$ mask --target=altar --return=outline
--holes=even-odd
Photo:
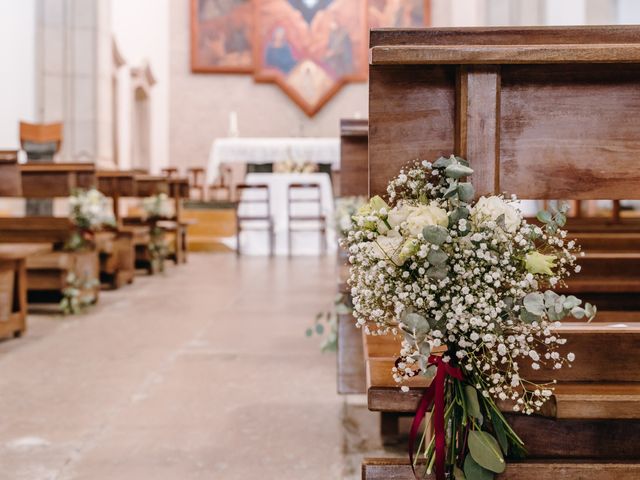
[[[338,170],[340,166],[340,138],[326,138],[322,137],[314,138],[289,137],[277,138],[239,138],[218,138],[213,141],[210,152],[206,176],[207,184],[211,184],[217,178],[221,164],[238,163],[244,163],[263,164],[290,161],[297,163],[331,164],[333,170]]]

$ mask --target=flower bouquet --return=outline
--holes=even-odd
[[[173,215],[173,210],[168,194],[163,193],[143,198],[142,203],[143,210],[147,219],[170,219]]]
[[[99,191],[93,188],[88,190],[80,189],[75,189],[69,199],[69,217],[76,229],[67,242],[65,246],[67,250],[77,251],[87,247],[92,244],[94,232],[103,228],[115,226],[115,218],[109,200]]]
[[[473,185],[464,180],[474,172],[463,158],[451,156],[434,162],[418,161],[408,166],[387,185],[388,203],[376,195],[353,216],[354,225],[343,242],[348,251],[351,267],[350,282],[355,318],[368,334],[400,333],[404,336],[396,365],[390,373],[399,384],[418,375],[433,378],[419,405],[410,433],[409,452],[415,473],[414,453],[420,425],[428,410],[432,409],[433,435],[427,438],[427,427],[419,442],[416,458],[424,458],[427,473],[435,472],[437,479],[490,479],[505,469],[505,455],[522,456],[525,446],[500,411],[508,408],[528,415],[538,411],[552,395],[553,384],[537,384],[520,377],[520,366],[528,363],[534,370],[543,367],[558,369],[569,365],[574,359],[572,352],[562,356],[558,348],[566,342],[554,332],[554,326],[566,317],[592,320],[597,309],[575,297],[557,294],[549,288],[564,286],[566,278],[580,270],[576,262],[581,253],[575,242],[566,240],[566,209],[538,213],[539,226],[527,223],[518,210],[516,197],[492,196],[475,200]]]
[[[164,264],[165,260],[169,254],[165,239],[165,230],[157,225],[155,221],[172,218],[174,212],[170,201],[168,195],[164,193],[161,193],[156,195],[144,198],[142,204],[146,219],[151,221],[149,250],[154,266],[153,271],[164,271]]]

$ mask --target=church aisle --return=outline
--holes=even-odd
[[[191,256],[188,264],[159,277],[137,277],[134,285],[119,291],[102,293],[100,303],[86,314],[70,317],[30,315],[28,333],[23,340],[0,342],[0,479],[13,480],[139,480],[143,479],[166,480],[265,478],[325,479],[342,477],[342,429],[340,421],[342,402],[335,392],[335,355],[320,353],[315,342],[304,338],[304,331],[316,312],[329,307],[335,287],[335,258],[270,259],[201,254]]]

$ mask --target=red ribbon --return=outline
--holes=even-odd
[[[445,480],[446,435],[445,430],[445,421],[444,417],[445,409],[445,384],[447,376],[455,378],[459,380],[463,380],[463,373],[459,368],[451,366],[448,362],[444,362],[440,356],[431,355],[428,360],[428,365],[434,365],[437,367],[436,374],[432,382],[423,394],[412,423],[409,438],[409,455],[412,469],[415,477],[418,478],[414,465],[414,447],[419,428],[426,414],[433,404],[433,419],[435,438],[435,472],[437,480]]]

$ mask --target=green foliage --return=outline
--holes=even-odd
[[[477,391],[474,387],[470,385],[466,385],[464,388],[465,403],[468,415],[478,420],[480,425],[482,425],[483,419],[478,398]]]
[[[505,470],[506,466],[501,450],[500,446],[495,438],[487,432],[478,430],[471,430],[468,439],[469,450],[472,457],[479,466],[496,473],[501,473]]]
[[[577,319],[585,318],[589,321],[593,320],[597,312],[596,306],[586,303],[584,307],[580,307],[582,301],[574,296],[559,295],[552,291],[548,290],[543,293],[537,292],[530,293],[523,299],[523,306],[527,313],[521,312],[521,318],[525,321],[530,322],[536,320],[545,315],[552,321],[559,321],[570,315]]]
[[[437,225],[429,225],[424,228],[422,232],[423,236],[426,241],[435,245],[440,245],[444,243],[448,237],[449,233],[447,229],[441,226]]]
[[[320,312],[316,314],[313,325],[305,330],[305,336],[310,337],[317,336],[323,338],[321,345],[321,352],[337,351],[337,316],[350,313],[352,308],[345,302],[345,296],[339,293],[334,300],[334,306],[333,310],[325,312]]]
[[[466,457],[464,464],[464,473],[466,477],[466,480],[494,480],[494,473],[482,467],[473,459],[472,455],[468,454]]]
[[[91,304],[95,301],[95,296],[91,291],[100,284],[96,278],[89,278],[81,279],[72,272],[67,275],[66,282],[66,286],[62,291],[63,297],[58,305],[64,315],[75,314],[81,313]]]

